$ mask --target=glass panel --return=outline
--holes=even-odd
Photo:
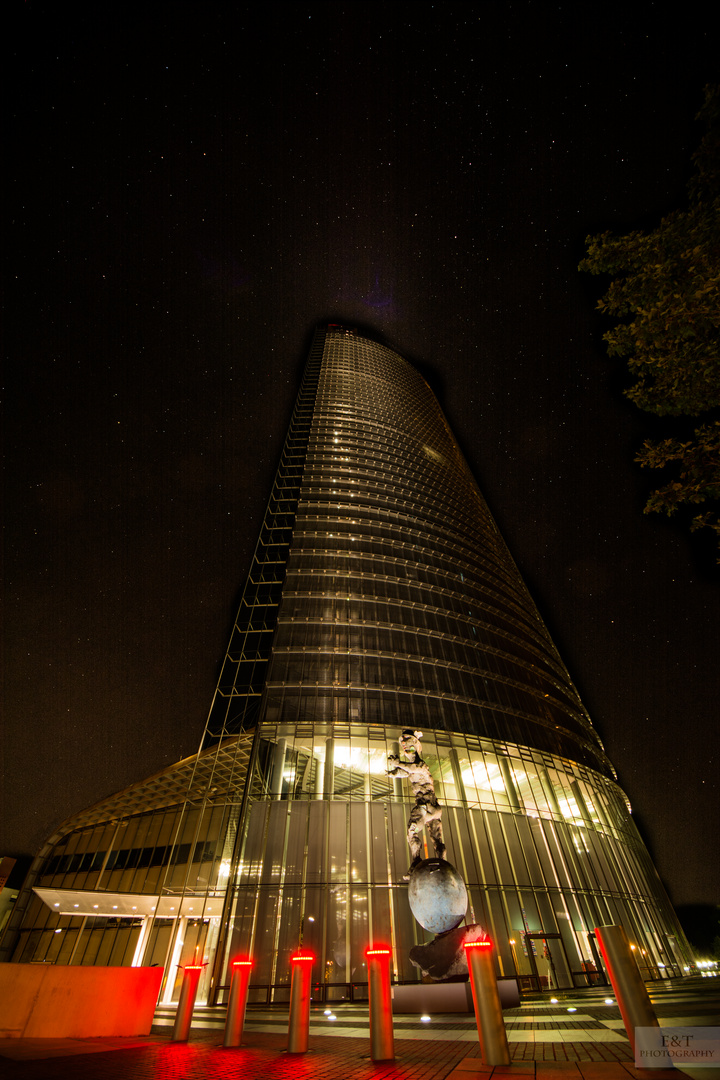
[[[284,883],[302,882],[305,859],[305,851],[307,835],[309,803],[304,802],[294,802],[288,807],[289,819],[288,837],[284,859]]]

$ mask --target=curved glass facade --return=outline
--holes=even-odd
[[[404,727],[421,730],[423,750],[441,804],[447,856],[468,883],[469,920],[484,923],[496,942],[499,974],[519,977],[526,987],[588,985],[604,979],[592,931],[597,924],[624,924],[648,979],[679,974],[692,957],[590,719],[490,515],[431,390],[417,371],[391,350],[339,327],[315,336],[203,739],[202,753],[73,819],[39,856],[5,942],[14,959],[80,963],[164,963],[164,1001],[177,998],[177,965],[192,957],[208,961],[200,998],[223,1000],[229,961],[240,951],[253,951],[256,993],[287,1000],[290,955],[301,942],[317,953],[316,978],[328,998],[364,993],[363,951],[371,941],[390,941],[396,980],[419,980],[407,952],[429,937],[411,917],[403,875],[408,868],[407,819],[415,799],[407,781],[387,776],[387,761]]]
[[[265,720],[361,722],[466,732],[511,741],[571,757],[612,776],[612,770],[581,701],[504,544],[430,388],[416,370],[390,350],[344,331],[326,334],[270,665],[266,681]]]

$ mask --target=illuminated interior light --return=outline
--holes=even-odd
[[[469,768],[464,770],[461,774],[463,782],[468,785],[472,785],[481,790],[491,791],[502,794],[506,793],[506,786],[499,766],[492,763],[488,764],[478,761],[471,763]],[[517,785],[521,785],[527,781],[527,775],[523,772],[510,767],[510,772]]]
[[[290,958],[294,962],[310,962],[312,963],[315,959],[313,955],[306,955],[296,955]]]
[[[609,998],[606,998],[605,1000],[605,1004],[608,1005],[612,1005],[614,1004],[614,1000]]]
[[[573,1013],[577,1011],[578,1010],[574,1007],[568,1007],[567,1010],[569,1013]]]
[[[424,1023],[427,1023],[431,1021],[431,1017],[428,1015],[423,1015],[420,1017],[420,1021]]]
[[[558,999],[553,997],[553,998],[550,999],[551,1003],[558,1003]]]
[[[249,960],[241,960],[233,961],[232,967],[247,966],[252,967],[253,961]]]
[[[366,956],[368,957],[378,955],[390,955],[392,951],[388,948],[375,948],[366,950]]]
[[[464,943],[464,946],[466,949],[471,948],[492,948],[492,941],[489,939],[485,939],[483,940],[473,941]]]
[[[57,934],[62,932],[62,930],[63,929],[59,928],[54,931]]]

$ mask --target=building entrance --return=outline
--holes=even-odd
[[[524,936],[528,958],[532,971],[531,979],[535,982],[537,989],[559,989],[572,988],[575,984],[571,967],[565,946],[559,933],[526,932]]]

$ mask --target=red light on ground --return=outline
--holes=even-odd
[[[377,956],[387,956],[391,955],[391,950],[388,948],[377,948],[366,950],[366,957]]]
[[[473,941],[464,943],[465,949],[477,947],[484,948],[492,948],[492,943],[490,939],[483,939],[485,940]]]
[[[290,958],[294,962],[314,962],[314,955],[296,955]]]

